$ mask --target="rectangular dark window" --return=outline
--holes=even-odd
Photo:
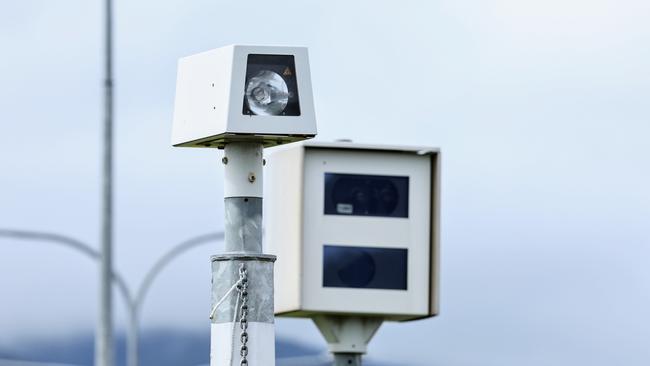
[[[324,214],[331,215],[374,216],[385,217],[394,217],[407,218],[409,205],[409,176],[392,176],[325,173],[325,191]]]
[[[408,249],[364,247],[324,245],[323,262],[323,287],[382,289],[393,290],[407,290],[407,276],[408,266],[407,259]]]
[[[289,55],[248,54],[244,91],[244,97],[242,114],[247,115],[269,115],[292,116],[300,116],[300,107],[294,55]]]

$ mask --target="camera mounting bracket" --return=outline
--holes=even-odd
[[[357,362],[360,366],[360,356],[366,353],[368,344],[383,322],[384,318],[374,317],[342,316],[323,315],[313,316],[312,319],[327,342],[329,351],[334,354],[336,360],[343,358],[348,358],[347,364],[353,364],[350,362]]]

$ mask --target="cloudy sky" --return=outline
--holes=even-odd
[[[169,145],[177,58],[231,43],[304,45],[309,47],[320,140],[350,138],[358,142],[437,146],[443,150],[442,263],[442,315],[431,320],[383,326],[369,348],[373,356],[413,365],[485,366],[556,365],[647,365],[650,361],[650,143],[650,3],[642,0],[493,0],[273,2],[249,1],[116,1],[116,267],[136,287],[152,263],[164,252],[186,238],[222,229],[222,171],[217,150],[173,149]],[[101,1],[52,1],[22,0],[0,4],[0,228],[36,229],[66,234],[97,246],[99,235],[99,181],[101,106]],[[35,334],[65,335],[93,328],[96,317],[96,264],[74,252],[45,244],[0,240],[0,344],[8,347]],[[143,327],[208,328],[209,256],[222,248],[217,244],[194,250],[173,263],[154,286],[144,306]],[[325,347],[315,327],[307,321],[278,320],[278,335]],[[123,328],[125,315],[118,298],[117,326]]]

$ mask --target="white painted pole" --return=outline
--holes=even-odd
[[[253,366],[275,366],[274,304],[273,297],[273,264],[276,257],[262,254],[262,206],[263,184],[263,145],[258,143],[234,142],[226,144],[223,162],[225,169],[225,244],[226,252],[212,257],[213,288],[212,293],[212,304],[211,347],[210,366],[248,365]]]

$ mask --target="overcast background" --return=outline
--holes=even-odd
[[[170,138],[177,58],[231,43],[304,45],[309,47],[320,141],[347,137],[359,142],[437,146],[443,150],[441,316],[429,320],[382,326],[369,349],[371,356],[404,365],[495,366],[650,364],[650,22],[650,3],[642,0],[588,0],[286,1],[116,1],[116,6],[116,267],[134,287],[161,254],[183,239],[222,228],[222,172],[219,151],[204,149],[171,149]],[[99,234],[102,18],[100,1],[21,1],[2,2],[0,15],[0,227],[45,230],[70,235],[97,246]],[[35,335],[61,337],[93,329],[96,319],[97,265],[74,252],[45,244],[0,240],[0,346],[18,346]],[[142,326],[194,330],[208,329],[210,255],[221,249],[217,244],[194,250],[174,262],[154,285],[145,305]],[[309,320],[277,320],[277,334],[325,349],[325,343]],[[117,326],[123,330],[126,315],[117,297]]]

